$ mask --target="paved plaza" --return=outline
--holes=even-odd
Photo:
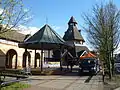
[[[87,76],[79,76],[77,72],[71,72],[73,73],[68,73],[64,75],[48,76],[31,76],[27,82],[25,82],[31,84],[31,87],[26,89],[23,90],[103,90],[102,80],[100,79],[103,78],[99,75],[93,76],[85,75]]]

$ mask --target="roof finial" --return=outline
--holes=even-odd
[[[48,17],[46,15],[46,24],[48,24]]]
[[[72,15],[68,23],[68,24],[72,23],[77,24],[77,23],[73,16]]]

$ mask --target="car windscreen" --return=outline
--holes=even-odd
[[[81,62],[81,64],[85,65],[94,64],[95,64],[95,60],[93,59],[83,59]]]

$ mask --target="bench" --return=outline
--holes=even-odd
[[[17,80],[21,78],[28,78],[28,73],[27,75],[24,71],[24,74],[22,70],[12,70],[14,71],[10,70],[3,70],[5,71],[0,71],[0,76],[3,76],[5,80],[6,75],[8,77],[16,77]]]
[[[0,72],[0,88],[6,86],[10,85],[17,82],[24,80],[26,80],[27,77],[28,79],[28,75],[23,74],[22,75],[21,70],[12,70],[14,71],[10,70],[3,70],[1,71]],[[5,81],[5,77],[7,76],[8,77],[15,77],[16,79],[15,80]],[[4,77],[2,81],[2,79],[1,75],[2,76]]]
[[[27,78],[29,77],[25,75],[15,74],[5,73],[1,73],[3,74],[0,74],[0,76],[4,76],[4,80],[6,76],[9,77],[16,77],[17,81],[19,78]]]

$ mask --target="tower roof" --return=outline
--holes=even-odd
[[[73,16],[72,16],[69,21],[68,24],[73,23],[77,24],[77,23]]]
[[[84,40],[81,34],[82,33],[78,31],[77,27],[73,26],[75,27],[69,27],[67,31],[66,30],[64,37],[62,38],[66,41],[76,40],[80,40],[84,42]]]
[[[66,41],[69,41],[74,40],[83,41],[84,43],[84,40],[81,34],[81,32],[79,32],[77,26],[75,25],[69,25],[69,26],[66,32],[65,33],[64,37],[62,38]],[[73,15],[69,21],[69,23],[77,23],[73,17]]]

